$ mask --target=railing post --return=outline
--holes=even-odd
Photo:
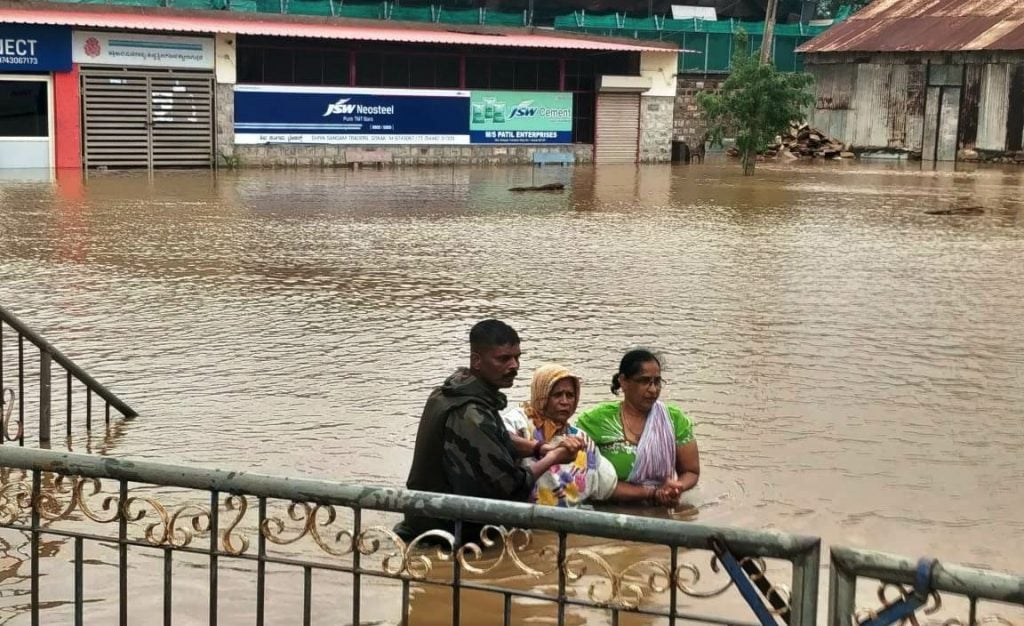
[[[847,572],[839,563],[833,550],[830,561],[828,626],[849,626],[851,618],[855,611],[856,591],[856,576]]]
[[[25,418],[24,393],[25,374],[24,367],[24,336],[19,333],[18,340],[18,401],[19,445],[23,447],[24,443]]]
[[[3,351],[4,353],[3,347],[4,343],[3,338],[4,334],[3,331],[4,325],[1,319],[0,322],[0,392],[1,394],[4,387]],[[0,436],[0,444],[4,443],[5,436]]]
[[[209,611],[208,626],[217,626],[218,618],[219,591],[218,586],[218,564],[219,516],[220,499],[218,491],[214,490],[210,492],[210,530],[209,561]]]
[[[84,626],[83,612],[84,606],[84,537],[75,537],[74,546],[74,622],[75,626]]]
[[[128,626],[128,518],[129,514],[128,507],[128,482],[122,478],[119,482],[119,494],[118,501],[121,508],[118,515],[118,540],[119,562],[118,568],[119,584],[119,626]]]
[[[362,623],[360,619],[361,607],[361,554],[357,545],[353,543],[352,559],[353,576],[352,577],[352,610],[353,614],[352,623],[357,625]],[[356,507],[353,511],[353,542],[360,536],[362,532],[362,524],[361,515],[362,509]]]
[[[267,498],[261,496],[259,499],[258,516],[257,555],[257,571],[256,626],[264,626],[265,622],[265,604],[266,554],[266,534],[263,530],[265,522],[267,518]]]
[[[50,442],[51,438],[51,355],[45,351],[40,351],[40,397],[39,420],[39,443],[42,445]]]
[[[793,591],[791,599],[791,626],[815,626],[817,618],[817,601],[819,589],[820,549],[820,539],[812,548],[793,560]]]
[[[452,610],[452,626],[460,626],[461,620],[461,582],[462,572],[461,565],[457,557],[453,562]],[[461,520],[455,520],[454,527],[454,533],[456,549],[464,543],[464,525]]]
[[[567,533],[559,531],[558,538],[557,564],[558,570],[558,613],[557,626],[564,626],[565,622],[566,606],[566,592],[567,580],[566,569]],[[677,551],[673,547],[673,554]],[[671,574],[675,575],[674,569]]]
[[[40,626],[40,620],[40,538],[41,526],[40,505],[41,481],[42,471],[38,469],[31,470],[32,481],[30,507],[31,506],[30,548],[31,552],[30,561],[30,621],[32,626]]]
[[[50,358],[85,385],[87,389],[93,391],[115,408],[126,418],[136,417],[137,413],[72,361],[59,350],[48,342],[2,306],[0,306],[0,322],[9,326],[17,333],[18,341],[19,389],[18,394],[23,400],[24,370],[24,342],[26,338],[42,352],[47,353]],[[19,413],[19,420],[24,420],[23,407]]]
[[[72,395],[73,391],[72,386],[72,375],[70,371],[66,371],[66,436],[70,439],[72,435]]]

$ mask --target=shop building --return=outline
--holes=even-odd
[[[0,168],[51,168],[61,165],[78,166],[72,157],[77,151],[77,137],[73,132],[75,107],[64,106],[67,98],[77,94],[71,58],[70,28],[57,26],[0,23]]]
[[[39,76],[52,82],[57,73],[65,74],[67,112],[55,111],[45,119],[57,148],[53,164],[69,167],[206,167],[225,162],[244,166],[339,165],[373,158],[406,164],[560,161],[636,162],[669,160],[678,49],[669,44],[630,42],[532,29],[459,28],[368,24],[362,21],[102,6],[7,5],[0,7],[0,23],[6,29],[57,29],[66,38],[65,64]],[[60,136],[68,134],[68,157],[59,159]],[[57,102],[50,88],[48,107]]]
[[[214,162],[216,151],[214,130],[215,92],[215,37],[189,37],[130,32],[75,30],[73,34],[73,59],[80,77],[82,157],[85,168],[121,168],[210,167]]]

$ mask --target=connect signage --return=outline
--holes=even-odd
[[[471,99],[470,132],[472,144],[505,144],[572,143],[573,106],[572,93],[544,92],[523,92],[473,91]]]
[[[213,70],[215,63],[214,39],[208,38],[84,31],[74,31],[73,36],[73,58],[76,63],[87,64]]]
[[[60,27],[7,24],[0,24],[0,72],[61,72],[70,70],[72,66],[71,43],[71,29]]]
[[[447,145],[470,144],[467,121],[470,107],[469,92],[464,91],[298,87],[259,85],[236,85],[235,90],[235,144],[301,143],[324,144],[432,144]]]

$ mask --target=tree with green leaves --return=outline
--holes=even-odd
[[[835,17],[838,12],[845,6],[849,6],[854,12],[870,4],[871,0],[819,0],[817,7],[818,15],[824,18],[830,18]]]
[[[701,92],[696,98],[707,122],[710,142],[720,145],[727,131],[734,134],[745,175],[753,175],[758,152],[763,151],[775,137],[787,130],[792,122],[802,120],[814,100],[812,89],[813,77],[805,73],[780,73],[771,62],[761,64],[756,54],[749,53],[746,33],[741,32],[736,35],[731,73],[718,92]]]

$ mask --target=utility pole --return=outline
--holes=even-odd
[[[774,28],[777,17],[778,0],[768,0],[766,11],[764,31],[761,47],[760,56],[760,62],[764,64],[772,62],[772,55]]]

